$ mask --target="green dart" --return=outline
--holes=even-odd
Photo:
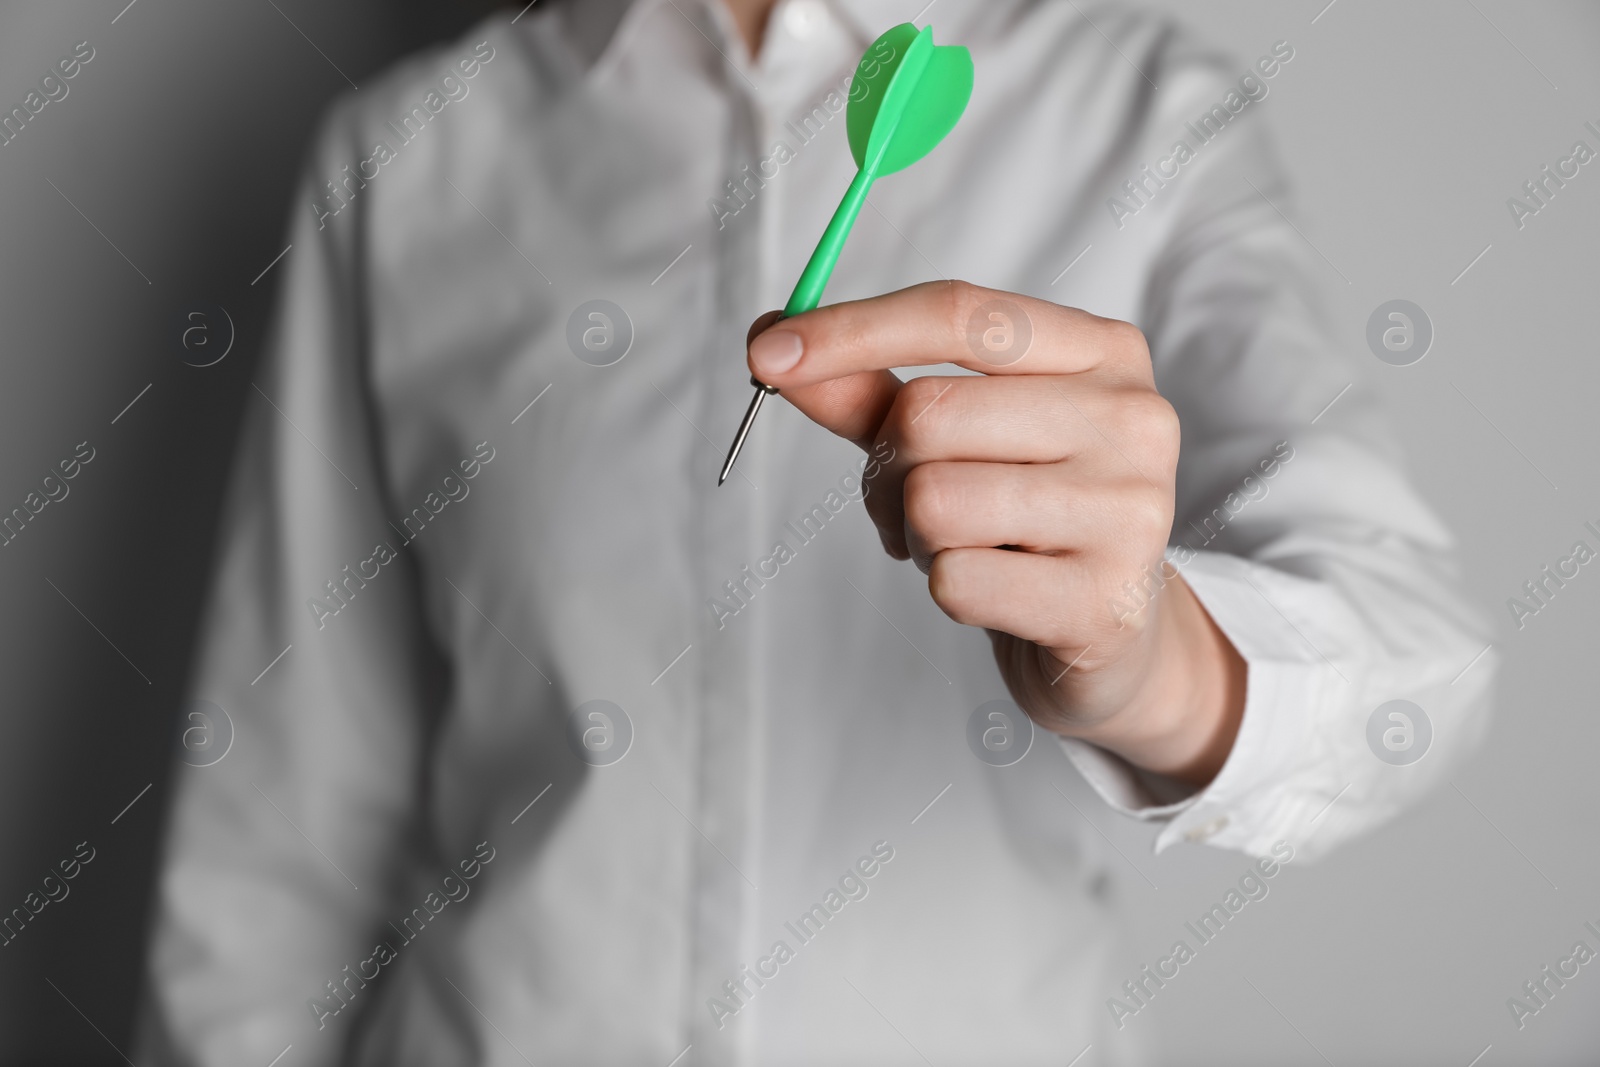
[[[866,51],[854,75],[847,114],[848,139],[858,170],[782,311],[785,318],[815,309],[874,180],[908,167],[928,154],[955,127],[971,96],[974,69],[969,51],[961,46],[934,46],[931,26],[919,29],[905,22],[888,30]],[[752,377],[756,391],[742,421],[717,481],[720,487],[730,473],[766,396],[779,390]]]

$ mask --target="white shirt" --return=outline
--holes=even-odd
[[[1287,193],[1244,73],[1267,92],[1295,66],[1216,58],[1168,25],[1097,6],[1003,0],[935,6],[935,40],[971,47],[977,83],[966,117],[929,158],[875,186],[825,298],[858,298],[949,275],[1130,320],[1147,332],[1160,388],[1182,417],[1174,563],[1248,663],[1248,701],[1233,754],[1208,788],[1188,796],[1089,746],[1040,733],[1013,766],[981,761],[968,733],[1004,749],[1006,722],[978,709],[1007,697],[984,634],[943,616],[916,570],[883,554],[859,499],[860,454],[777,400],[767,406],[728,485],[715,476],[751,390],[742,342],[753,317],[782,304],[853,173],[840,109],[854,63],[878,32],[917,14],[922,2],[791,0],[777,8],[759,62],[750,63],[724,9],[704,0],[590,0],[502,15],[344,99],[326,120],[296,202],[276,328],[249,407],[192,692],[226,712],[232,745],[208,766],[179,766],[142,1047],[181,1062],[319,1064],[1062,1064],[1094,1042],[1096,1064],[1137,1061],[1136,1036],[1110,1033],[1117,885],[1137,876],[1084,820],[1095,803],[1163,823],[1156,849],[1187,840],[1260,855],[1287,841],[1299,862],[1390,817],[1474,741],[1492,665],[1476,614],[1456,598],[1450,538],[1404,480],[1360,373],[1372,356],[1334,341],[1315,308],[1330,271],[1281,213]],[[1435,751],[1398,770],[1368,749],[1368,717],[1397,697],[1427,709]],[[1216,107],[1229,121],[1207,140],[1188,127]]]

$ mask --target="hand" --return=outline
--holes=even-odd
[[[957,282],[937,281],[871,299],[833,305],[778,322],[774,311],[752,325],[748,359],[752,372],[817,423],[870,452],[886,440],[894,453],[870,485],[865,504],[891,557],[913,560],[929,578],[930,596],[953,620],[989,630],[999,668],[1016,702],[1043,728],[1099,744],[1147,770],[1200,785],[1215,777],[1232,746],[1244,704],[1245,663],[1163,556],[1173,519],[1180,422],[1156,388],[1144,335],[1132,325],[1052,303]],[[889,368],[949,363],[982,373],[900,380]],[[1123,585],[1160,589],[1141,609]]]

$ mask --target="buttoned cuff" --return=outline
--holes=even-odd
[[[1238,734],[1224,765],[1210,784],[1200,790],[1138,769],[1119,756],[1079,739],[1059,738],[1065,754],[1099,796],[1113,809],[1140,820],[1167,822],[1153,843],[1156,854],[1181,841],[1203,842],[1256,855],[1266,854],[1276,840],[1293,840],[1292,827],[1303,827],[1310,813],[1304,810],[1306,790],[1280,788],[1294,779],[1315,776],[1315,723],[1328,720],[1342,683],[1339,672],[1315,649],[1317,584],[1222,552],[1194,552],[1181,567],[1171,550],[1168,555],[1204,607],[1247,664],[1246,702]]]

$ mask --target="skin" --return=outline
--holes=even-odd
[[[999,669],[1014,699],[1041,727],[1113,751],[1137,767],[1199,787],[1214,779],[1232,748],[1245,705],[1246,664],[1182,578],[1161,565],[1172,525],[1180,430],[1177,415],[1156,389],[1146,338],[1131,324],[1023,296],[952,281],[928,283],[870,299],[831,305],[781,322],[773,310],[750,327],[750,370],[816,423],[870,452],[886,441],[895,456],[871,483],[865,504],[889,556],[913,562],[928,578],[929,595],[952,620],[988,631]],[[1018,309],[1033,333],[1025,352],[997,355],[969,341],[969,322],[991,323],[982,305],[999,299]],[[725,0],[752,56],[758,56],[773,0]],[[1130,603],[1123,584],[1144,585],[1150,573],[1166,578],[1158,594],[1134,615],[1112,609],[1112,601]],[[926,375],[902,382],[892,368],[956,364],[980,375]]]
[[[772,9],[777,0],[724,0],[725,5],[730,12],[744,40],[751,58],[759,55],[766,25]]]
[[[1173,519],[1180,422],[1157,390],[1143,333],[1125,322],[1010,293],[949,281],[926,283],[874,298],[827,306],[780,322],[772,311],[751,326],[748,360],[752,372],[818,424],[870,452],[887,441],[894,457],[870,484],[865,504],[889,556],[914,562],[928,577],[929,595],[952,620],[988,630],[1000,671],[1018,705],[1045,729],[1095,743],[1154,773],[1201,786],[1216,776],[1233,744],[1244,705],[1246,664],[1172,567],[1160,570]],[[969,321],[988,323],[986,304],[999,299],[1020,308],[1033,333],[1025,354],[998,356],[969,341]],[[1167,577],[1159,593],[1136,614],[1112,609],[1113,600],[1131,604],[1122,584],[1141,584],[1150,573]],[[956,364],[980,375],[926,375],[902,382],[891,368]]]

